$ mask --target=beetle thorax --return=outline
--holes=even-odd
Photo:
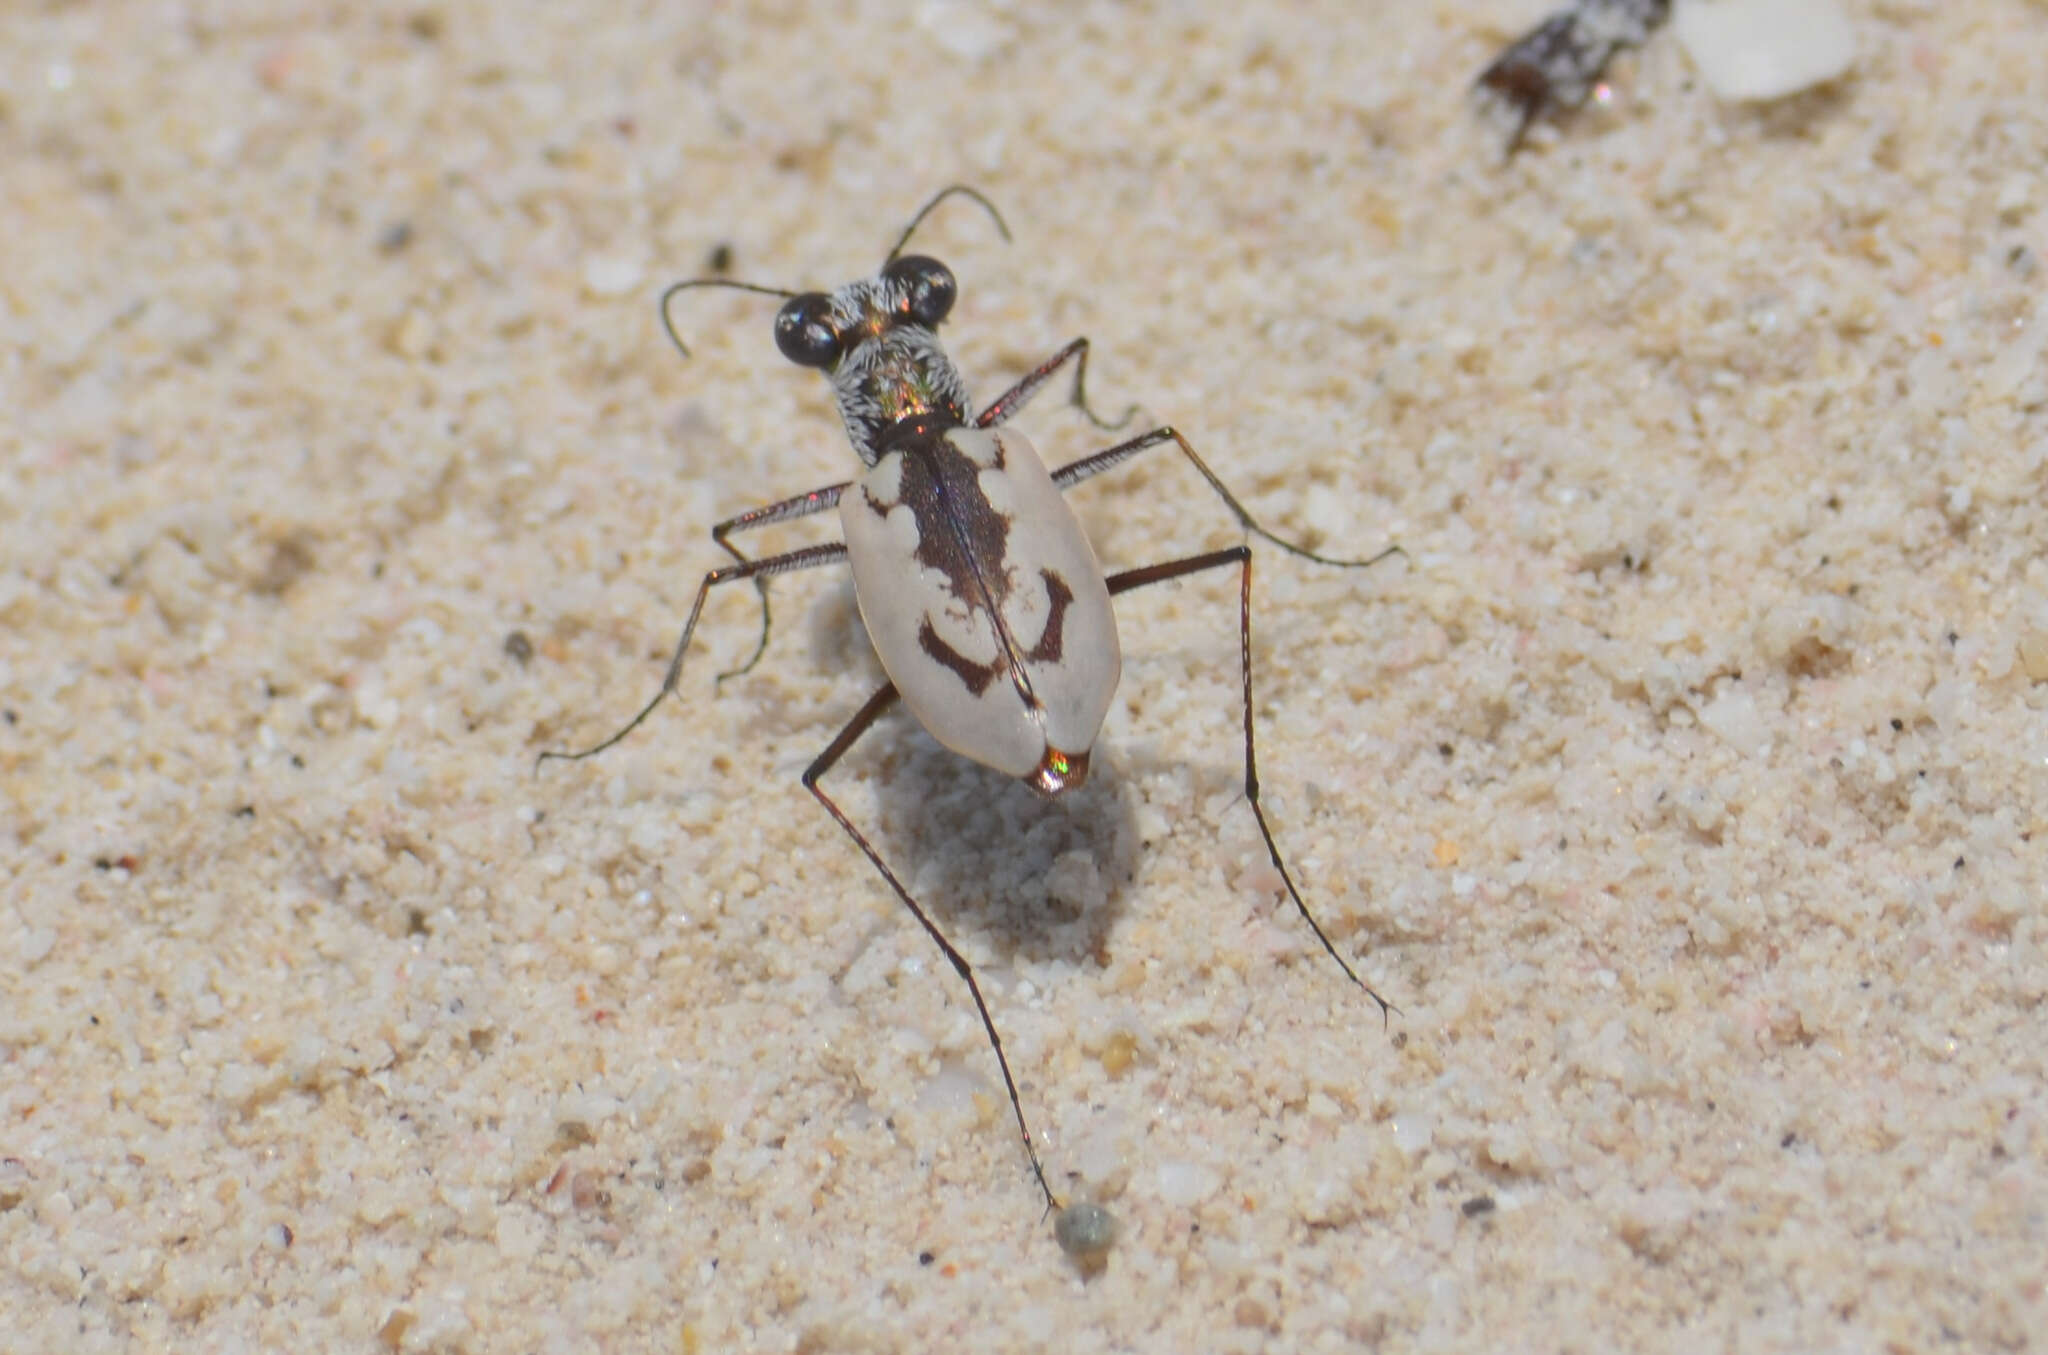
[[[942,428],[966,423],[966,385],[931,328],[904,319],[900,290],[876,278],[853,283],[833,295],[833,311],[847,333],[859,335],[828,375],[851,442],[865,464],[872,466],[880,459],[887,431],[909,419]]]

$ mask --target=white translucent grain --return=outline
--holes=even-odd
[[[2044,386],[2040,378],[2048,359],[2048,320],[2038,319],[2033,323],[2015,328],[1998,353],[1984,369],[1981,378],[1981,391],[1993,400],[2014,402],[2024,408],[2030,408],[2044,399]]]
[[[1415,1155],[1428,1148],[1433,1140],[1435,1129],[1435,1117],[1426,1113],[1406,1113],[1396,1115],[1391,1123],[1397,1147],[1405,1154]]]
[[[58,934],[53,927],[30,928],[23,939],[20,951],[21,960],[27,965],[34,966],[54,952]]]
[[[1770,741],[1770,732],[1752,694],[1741,687],[1730,684],[1724,687],[1720,694],[1697,711],[1700,723],[1736,750],[1748,756],[1759,756],[1766,751]]]
[[[1855,58],[1855,37],[1849,20],[1837,0],[1683,0],[1674,17],[1675,30],[1691,61],[1718,97],[1733,101],[1764,101],[1782,98],[1847,73]]]
[[[984,1090],[983,1082],[960,1060],[945,1060],[941,1065],[939,1071],[927,1080],[918,1092],[917,1103],[924,1110],[968,1114],[975,1112],[975,1096]]]
[[[645,273],[639,259],[624,255],[605,256],[597,255],[586,259],[583,271],[583,285],[592,296],[601,299],[617,297],[630,293],[640,286]]]
[[[1155,1171],[1159,1198],[1168,1205],[1177,1208],[1192,1207],[1214,1194],[1221,1184],[1221,1178],[1214,1170],[1203,1164],[1181,1160],[1168,1159],[1159,1163]]]

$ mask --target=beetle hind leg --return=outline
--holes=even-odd
[[[1048,1215],[1063,1207],[1050,1186],[1034,1146],[1018,1092],[997,1028],[970,963],[941,931],[864,834],[819,784],[822,778],[899,696],[894,684],[886,684],[873,695],[805,771],[801,781],[865,855],[939,949],[968,988],[997,1061],[1033,1175],[1045,1199]]]

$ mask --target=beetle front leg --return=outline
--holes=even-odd
[[[1052,357],[1021,379],[996,399],[975,418],[974,428],[986,428],[1004,423],[1033,398],[1047,381],[1070,360],[1075,363],[1075,373],[1070,403],[1077,408],[1100,430],[1113,431],[1126,425],[1138,410],[1134,403],[1115,422],[1106,422],[1094,413],[1085,399],[1085,374],[1090,346],[1087,337],[1079,337],[1068,343]]]
[[[625,725],[596,745],[577,752],[544,751],[536,758],[535,771],[548,760],[583,760],[609,749],[635,730],[674,689],[708,593],[714,586],[748,578],[759,578],[842,562],[847,557],[844,543],[833,542],[759,560],[749,560],[705,574],[659,690]]]
[[[760,528],[813,515],[835,508],[850,482],[842,482],[748,511],[714,524],[711,530],[712,540],[742,565],[752,562],[727,539],[734,532]],[[747,661],[737,668],[716,675],[715,683],[750,672],[763,656],[770,637],[771,617],[767,587],[768,575],[756,576],[756,587],[762,606],[761,628],[756,649]]]

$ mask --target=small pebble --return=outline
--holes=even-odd
[[[1060,1211],[1055,1223],[1055,1236],[1063,1250],[1076,1259],[1084,1261],[1098,1259],[1114,1244],[1117,1228],[1115,1217],[1099,1205],[1086,1201],[1073,1204]]]
[[[585,261],[583,272],[583,286],[592,296],[603,299],[624,295],[638,288],[643,278],[643,270],[638,260],[628,256],[593,256]]]
[[[1785,97],[1844,75],[1855,60],[1854,28],[1836,0],[1687,0],[1677,8],[1674,28],[1690,59],[1717,96],[1729,101],[1767,101]]]

